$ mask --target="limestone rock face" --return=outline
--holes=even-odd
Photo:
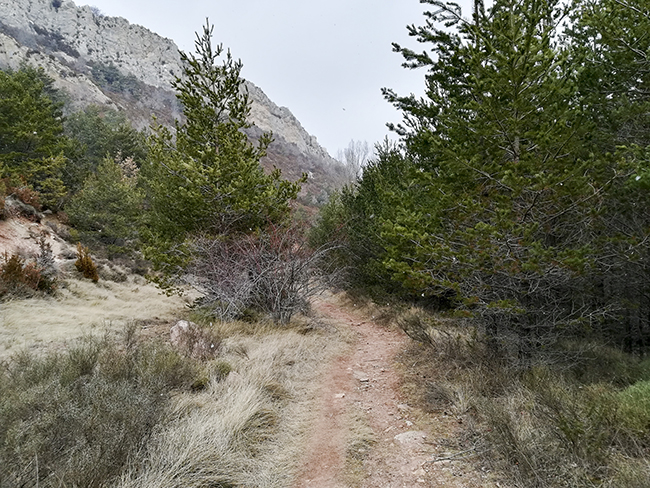
[[[171,40],[163,38],[143,27],[130,24],[126,19],[96,15],[89,6],[77,7],[72,1],[48,0],[0,0],[0,20],[7,28],[12,29],[25,38],[32,36],[40,37],[41,42],[48,40],[52,48],[65,60],[73,63],[80,58],[86,61],[106,63],[113,62],[124,74],[132,74],[146,84],[156,87],[169,87],[174,75],[181,74],[180,59],[177,46]]]
[[[171,82],[183,71],[178,48],[172,40],[160,36],[141,26],[132,24],[122,18],[105,16],[86,6],[77,6],[71,0],[0,0],[0,68],[17,68],[23,60],[34,66],[42,66],[55,81],[55,87],[64,89],[69,93],[73,110],[92,104],[102,104],[125,110],[136,126],[141,127],[148,125],[154,113],[162,123],[170,123],[180,115],[180,109],[171,90]],[[308,161],[307,165],[335,166],[334,160],[302,126],[287,108],[277,106],[254,84],[246,82],[252,103],[250,122],[263,131],[272,131],[278,144],[292,146]],[[93,67],[109,66],[121,75],[142,84],[131,99],[110,93],[93,78]],[[281,153],[286,154],[293,153],[294,149],[283,147]],[[312,171],[306,166],[299,171]]]
[[[100,88],[96,86],[90,78],[81,72],[76,71],[66,66],[56,59],[21,45],[13,38],[0,32],[0,67],[5,68],[18,69],[24,60],[30,65],[42,67],[47,74],[54,79],[54,87],[75,95],[70,98],[70,111],[77,111],[89,105],[106,105],[117,108],[114,102],[102,92]]]
[[[279,107],[270,100],[263,92],[260,88],[247,81],[247,87],[251,98],[253,102],[251,109],[251,119],[258,127],[264,131],[270,131],[283,138],[286,142],[297,145],[298,149],[304,152],[326,160],[331,159],[327,151],[318,144],[317,138],[307,133],[300,123],[287,107]]]

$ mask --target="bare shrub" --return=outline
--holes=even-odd
[[[349,184],[354,183],[361,178],[364,169],[368,164],[369,159],[372,157],[372,148],[368,145],[367,141],[359,141],[351,140],[346,148],[337,152],[337,159],[342,165],[342,169],[344,180],[344,184]]]
[[[3,178],[0,183],[3,191],[3,195],[12,195],[19,200],[24,203],[31,206],[36,210],[41,210],[40,196],[38,192],[29,187],[23,177],[12,177],[10,178]]]
[[[10,255],[6,252],[0,259],[0,297],[31,297],[37,292],[51,293],[55,291],[57,282],[57,272],[51,247],[51,245],[42,237],[39,241],[40,252],[34,257],[26,258],[18,253]]]
[[[23,258],[17,254],[9,255],[5,253],[4,258],[0,271],[0,278],[6,288],[16,290],[26,284],[26,279],[24,269],[25,262]]]
[[[333,284],[338,277],[338,273],[328,266],[324,258],[333,249],[329,246],[313,249],[309,247],[302,231],[295,225],[288,227],[271,225],[267,230],[256,234],[223,239],[202,238],[194,241],[193,264],[187,269],[190,283],[206,295],[203,304],[209,307],[222,319],[230,319],[243,316],[248,308],[270,314],[274,322],[286,324],[294,314],[307,309],[309,299]]]
[[[41,207],[39,197],[40,197],[39,193],[26,186],[21,186],[19,187],[15,187],[9,188],[12,192],[18,199],[24,203],[33,207],[38,211]]]
[[[417,342],[430,345],[433,345],[432,338],[430,331],[433,325],[431,316],[424,313],[416,309],[412,309],[398,317],[397,323],[400,327],[409,337]]]
[[[41,290],[48,292],[53,292],[56,288],[58,271],[57,269],[51,244],[42,236],[39,240],[39,253],[36,258],[35,265],[40,274],[40,281],[38,287]]]
[[[54,291],[56,283],[56,269],[52,270],[47,264],[47,260],[51,257],[47,255],[48,249],[51,254],[51,249],[50,249],[42,243],[41,254],[37,257],[35,261],[29,261],[16,253],[9,256],[6,252],[0,265],[0,296],[16,296],[20,297],[31,296],[37,291],[51,292]]]
[[[172,344],[178,348],[185,356],[201,360],[205,360],[215,358],[218,354],[221,343],[221,338],[213,330],[208,327],[201,327],[192,322],[181,320],[172,327],[170,332]]]

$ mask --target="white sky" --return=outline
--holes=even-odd
[[[333,157],[352,140],[366,141],[372,146],[389,134],[386,123],[401,121],[399,113],[381,97],[380,88],[385,87],[393,88],[399,95],[422,94],[424,83],[424,71],[401,68],[402,57],[391,50],[391,41],[421,51],[421,45],[407,35],[406,24],[423,25],[422,12],[433,7],[415,0],[245,0],[77,0],[77,4],[86,4],[97,7],[106,15],[123,17],[175,41],[181,50],[193,52],[195,32],[200,31],[207,17],[215,25],[213,42],[221,43],[243,62],[243,77],[258,85],[275,104],[288,107],[309,133],[317,137],[319,142]],[[471,0],[460,0],[465,17],[470,15]]]

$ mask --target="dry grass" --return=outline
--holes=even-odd
[[[206,365],[210,380],[205,390],[198,394],[182,394],[175,399],[174,420],[158,433],[152,441],[147,459],[143,464],[126,473],[119,484],[120,488],[187,487],[223,487],[238,486],[271,488],[290,486],[297,468],[296,462],[300,459],[319,369],[336,350],[336,343],[329,341],[325,330],[304,334],[301,328],[266,333],[262,335],[235,334],[223,341],[220,364],[211,373],[210,364]],[[222,381],[220,372],[224,360],[231,366],[232,372]],[[251,324],[240,324],[250,329]]]
[[[22,250],[27,256],[36,253],[35,238],[47,234],[66,277],[60,281],[55,296],[8,300],[0,304],[0,370],[10,379],[9,371],[39,370],[34,387],[14,387],[11,381],[0,383],[5,401],[0,410],[23,426],[14,431],[22,436],[8,455],[15,461],[11,469],[27,482],[13,484],[3,475],[8,465],[0,463],[0,487],[40,486],[67,486],[172,487],[290,487],[300,463],[322,366],[345,346],[343,337],[332,328],[305,317],[294,317],[290,324],[279,327],[266,321],[210,323],[210,319],[188,311],[191,298],[168,297],[143,279],[105,261],[99,269],[99,283],[74,278],[69,246],[43,228],[26,223],[2,223],[0,248],[13,249],[18,243],[29,242],[31,247]],[[185,318],[200,323],[203,331],[221,339],[219,353],[215,358],[187,358],[169,350],[168,323]],[[189,365],[193,375],[181,386],[163,387],[155,417],[133,400],[149,391],[141,385],[164,386],[158,377],[183,373],[179,365]],[[58,386],[78,359],[73,339],[82,337],[82,344],[101,344],[109,353],[96,354],[90,347],[88,366],[68,390]],[[86,425],[95,421],[104,425],[111,436],[102,431],[99,441],[115,439],[121,456],[103,455],[100,441],[94,451],[83,447],[88,432],[100,431]],[[92,410],[104,402],[117,419],[121,413],[132,432],[145,432],[144,441],[120,442],[121,429],[113,417]],[[79,454],[76,458],[58,448],[63,443],[58,428],[74,427],[76,432],[65,437]],[[64,461],[52,460],[52,476],[44,479],[41,451],[63,456]],[[104,393],[82,396],[73,388],[89,388],[97,383]],[[58,396],[38,394],[43,385],[61,392]],[[96,472],[100,462],[108,466],[105,476]],[[79,459],[71,478],[69,465],[73,459]],[[149,326],[136,338],[135,330],[145,324]],[[127,332],[124,340],[119,339],[118,330]],[[60,368],[30,366],[60,364]],[[68,478],[57,480],[58,473],[67,473]]]
[[[177,296],[169,297],[161,294],[160,290],[139,276],[133,276],[121,283],[102,281],[96,284],[86,280],[69,279],[61,284],[55,296],[8,301],[0,304],[0,358],[5,357],[18,350],[25,348],[33,349],[68,340],[95,331],[103,331],[107,326],[117,331],[132,321],[169,321],[180,318],[187,301]]]
[[[348,418],[346,423],[349,427],[346,449],[345,472],[345,482],[348,487],[353,488],[362,486],[363,482],[367,477],[367,473],[364,467],[364,462],[367,458],[376,442],[376,436],[371,427],[366,413],[357,407],[348,413]]]
[[[146,444],[129,454],[115,481],[105,480],[104,486],[135,487],[179,487],[208,486],[285,487],[291,485],[301,459],[321,367],[345,346],[345,339],[337,330],[306,317],[297,317],[289,324],[279,327],[268,321],[210,323],[210,319],[188,310],[189,299],[166,296],[139,276],[132,275],[120,282],[101,280],[97,283],[71,278],[61,282],[55,296],[3,302],[0,306],[0,364],[4,359],[9,365],[17,352],[27,349],[46,359],[50,351],[65,352],[75,338],[95,336],[99,340],[113,340],[127,324],[166,324],[185,317],[198,322],[206,331],[222,339],[217,358],[201,360],[193,383],[184,390],[175,392],[167,410]],[[168,327],[148,327],[140,341],[151,342],[154,331],[167,341]]]
[[[497,475],[503,483],[524,488],[550,488],[602,487],[631,488],[650,485],[650,391],[647,364],[606,347],[583,344],[584,352],[579,356],[576,344],[559,346],[557,350],[548,352],[553,361],[544,363],[544,357],[535,358],[531,366],[523,367],[517,357],[508,357],[508,351],[496,351],[476,331],[453,321],[430,317],[423,311],[409,310],[396,320],[419,341],[400,358],[404,365],[405,393],[430,418],[454,418],[463,429],[450,443],[451,450],[470,457]],[[564,354],[565,362],[557,362]]]
[[[150,435],[169,410],[169,392],[188,390],[198,372],[197,363],[180,356],[167,345],[157,341],[137,342],[133,340],[132,328],[127,328],[123,339],[86,337],[70,342],[64,352],[49,351],[40,355],[21,353],[0,365],[0,486],[7,488],[30,486],[54,487],[63,486],[103,487],[122,472],[126,464],[144,450]]]

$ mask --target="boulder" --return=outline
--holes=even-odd
[[[13,195],[10,195],[5,198],[4,207],[4,211],[5,215],[16,216],[22,216],[39,223],[44,217],[44,215],[38,211],[31,205],[25,203]]]
[[[192,332],[198,330],[198,327],[195,323],[184,320],[179,320],[175,325],[171,327],[170,332],[170,341],[174,347],[181,347],[187,340],[187,336]]]

